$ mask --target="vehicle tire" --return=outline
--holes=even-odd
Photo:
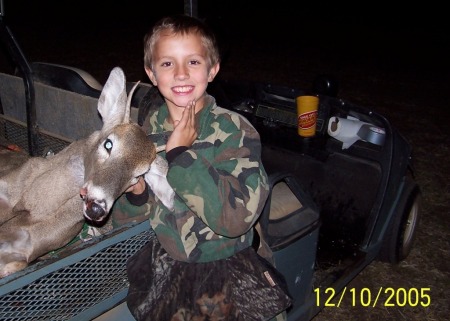
[[[421,201],[421,192],[419,187],[410,175],[405,177],[405,186],[403,194],[398,204],[396,211],[384,238],[382,247],[379,254],[379,260],[385,262],[396,264],[405,259],[411,251],[418,226],[420,217]]]

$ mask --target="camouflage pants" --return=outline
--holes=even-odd
[[[127,264],[127,271],[130,284],[127,300],[127,304],[134,317],[139,321],[147,320],[170,321],[210,321],[219,320],[224,321],[283,320],[283,312],[291,303],[291,299],[287,294],[286,285],[282,276],[273,266],[256,254],[253,248],[248,248],[227,259],[204,263],[191,263],[176,261],[171,259],[154,236],[147,245],[130,258]]]

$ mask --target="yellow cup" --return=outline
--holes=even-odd
[[[317,115],[319,103],[319,99],[317,96],[309,95],[304,95],[296,97],[297,112],[298,134],[303,137],[311,137],[315,135],[316,131]]]

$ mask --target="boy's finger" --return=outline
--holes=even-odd
[[[194,125],[195,123],[195,108],[196,102],[194,99],[191,103],[191,124]]]

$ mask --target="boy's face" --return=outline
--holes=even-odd
[[[153,70],[146,69],[147,74],[152,82],[159,90],[164,97],[168,105],[169,109],[184,108],[190,101],[195,100],[197,111],[203,108],[204,100],[204,96],[208,83],[213,80],[219,69],[219,63],[208,70],[207,59],[207,53],[201,42],[201,38],[197,35],[192,33],[185,35],[176,35],[163,33],[155,45],[153,64]]]

